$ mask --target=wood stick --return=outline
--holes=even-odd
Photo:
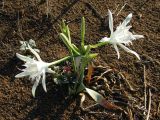
[[[48,19],[49,11],[49,0],[46,0],[46,5],[47,3],[46,9],[46,13]]]
[[[126,5],[128,3],[125,3],[117,14],[117,17],[119,15]]]
[[[151,91],[149,87],[149,90],[148,97],[149,95],[148,100],[148,104],[149,102],[148,106],[148,110],[146,118],[146,120],[149,120],[151,107],[151,94],[152,96]]]
[[[147,98],[146,91],[146,69],[145,65],[143,65],[144,69],[143,73],[144,71],[144,107],[146,111],[146,100],[147,102],[146,98],[147,100],[146,96]]]

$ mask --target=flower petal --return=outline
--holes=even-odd
[[[47,92],[45,78],[46,80],[45,70],[42,74],[42,85],[45,92]]]
[[[32,61],[32,59],[28,57],[22,55],[18,53],[16,53],[16,56],[21,60],[27,62],[28,61]]]
[[[28,43],[28,47],[30,51],[34,54],[39,61],[42,61],[39,55],[35,50],[31,48],[29,44]]]
[[[116,44],[113,45],[117,53],[118,57],[118,60],[120,58],[120,54],[118,48]]]
[[[145,38],[144,37],[143,35],[133,35],[135,39]]]
[[[109,27],[112,35],[113,31],[113,18],[112,14],[110,10],[108,10],[109,18]]]
[[[49,67],[46,71],[46,72],[51,73],[53,73],[54,75],[55,71],[54,71],[50,68]]]
[[[35,82],[32,88],[32,94],[34,98],[35,96],[35,92],[40,80],[41,76],[38,76],[38,77]]]
[[[118,44],[121,48],[125,50],[125,51],[133,54],[140,60],[140,59],[139,55],[135,52],[131,50],[122,44]]]
[[[132,13],[130,13],[125,19],[122,24],[124,26],[125,26],[129,23],[132,18]]]
[[[30,75],[30,73],[25,71],[26,72],[22,72],[16,75],[15,78],[19,78]]]
[[[98,42],[107,42],[111,39],[109,38],[105,37],[103,38]]]

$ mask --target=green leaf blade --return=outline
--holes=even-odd
[[[86,18],[82,17],[81,22],[81,46],[84,51],[84,46],[85,34],[85,19]]]

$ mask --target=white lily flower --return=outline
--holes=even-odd
[[[28,45],[29,50],[34,54],[37,60],[31,58],[26,56],[21,55],[17,53],[16,54],[17,57],[23,61],[26,62],[23,66],[27,67],[26,68],[21,70],[24,71],[20,73],[15,76],[16,78],[20,78],[25,76],[29,76],[29,77],[32,81],[33,83],[34,81],[34,84],[32,88],[32,93],[35,98],[35,92],[38,85],[41,79],[42,83],[42,85],[45,92],[47,92],[45,78],[46,80],[46,76],[45,74],[46,72],[50,73],[54,73],[55,72],[50,69],[52,68],[47,68],[51,65],[53,64],[49,63],[43,62],[37,52]]]
[[[118,60],[120,58],[120,54],[117,46],[119,46],[126,51],[133,54],[140,60],[140,57],[139,56],[135,51],[131,50],[124,45],[127,45],[132,44],[132,40],[135,40],[140,38],[144,38],[144,36],[142,35],[134,35],[128,30],[132,27],[131,26],[127,26],[127,25],[130,21],[132,17],[132,13],[130,13],[122,23],[123,24],[121,24],[117,27],[115,31],[113,31],[113,19],[112,14],[110,10],[108,10],[109,16],[109,27],[111,32],[111,36],[109,38],[107,37],[102,38],[100,41],[101,42],[107,42],[111,44],[112,44],[116,51],[118,56]]]

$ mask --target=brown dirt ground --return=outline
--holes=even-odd
[[[43,88],[39,86],[36,93],[37,98],[32,98],[31,91],[32,84],[27,78],[21,79],[15,79],[14,76],[19,72],[18,69],[22,63],[15,57],[15,53],[19,51],[20,44],[19,41],[24,39],[25,40],[34,39],[41,51],[41,56],[43,60],[50,62],[54,59],[62,58],[68,53],[67,50],[59,39],[58,36],[59,29],[58,25],[62,19],[66,19],[69,23],[73,42],[77,44],[79,43],[80,29],[80,24],[79,19],[85,15],[87,27],[86,43],[95,43],[101,39],[105,35],[109,35],[108,25],[103,23],[103,19],[101,19],[107,15],[108,8],[112,11],[116,10],[116,9],[119,4],[118,11],[124,4],[124,0],[49,0],[49,7],[50,11],[48,20],[46,17],[46,4],[45,0],[4,0],[4,6],[1,0],[0,5],[0,120],[81,120],[82,118],[85,120],[95,120],[118,119],[123,119],[123,117],[119,117],[119,113],[107,111],[106,113],[112,113],[110,114],[103,114],[99,113],[95,114],[81,111],[76,103],[76,99],[67,98],[61,87],[55,86],[51,79],[48,78],[47,84],[48,92],[44,93]],[[133,13],[133,18],[131,22],[132,26],[133,26],[132,31],[145,36],[145,38],[140,40],[136,40],[131,47],[134,50],[138,53],[142,59],[140,63],[134,56],[123,51],[121,51],[121,57],[118,61],[115,50],[111,46],[101,47],[95,51],[100,53],[99,57],[95,60],[96,64],[107,65],[124,74],[132,86],[139,91],[136,93],[129,95],[143,99],[144,94],[143,89],[144,89],[143,78],[143,61],[146,67],[146,73],[147,83],[150,84],[151,88],[152,97],[151,112],[150,116],[152,120],[160,119],[160,107],[159,109],[160,102],[160,38],[159,34],[160,30],[160,23],[159,19],[160,15],[160,4],[159,0],[126,0],[127,5],[117,18],[114,14],[114,24],[118,25],[120,20],[124,20],[125,16],[131,12]],[[88,96],[84,106],[90,105],[94,103]],[[96,112],[98,111],[102,112],[105,110],[101,107],[92,111]],[[134,116],[134,119],[138,120],[143,118]],[[100,14],[98,16],[95,10]]]

